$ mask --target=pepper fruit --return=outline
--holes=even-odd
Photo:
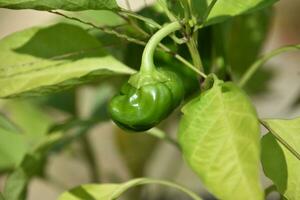
[[[121,127],[121,128],[138,132],[141,131],[145,131],[157,125],[171,113],[181,102],[184,97],[184,87],[180,78],[173,72],[166,70],[159,69],[150,75],[139,73],[133,76],[129,82],[124,85],[121,90],[120,93],[113,98],[110,103],[109,110],[112,118],[115,123]],[[139,86],[131,86],[130,82],[138,79]]]
[[[109,110],[112,120],[119,126],[124,129],[138,132],[141,131],[145,131],[157,125],[171,113],[181,103],[184,98],[185,92],[184,85],[180,77],[175,73],[171,71],[155,67],[153,59],[155,49],[163,38],[167,36],[171,33],[181,29],[181,24],[178,22],[174,22],[159,30],[156,34],[154,34],[147,44],[143,53],[141,66],[139,72],[131,76],[129,80],[122,88],[119,94],[112,98],[109,106]]]

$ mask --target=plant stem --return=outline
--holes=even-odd
[[[98,165],[92,148],[92,144],[90,142],[87,134],[83,134],[80,141],[83,148],[84,153],[88,162],[91,174],[91,178],[92,182],[100,182],[101,178],[98,169],[99,171],[99,167]],[[87,131],[87,129],[82,130],[85,131]]]
[[[154,68],[155,70],[154,59],[154,53],[158,45],[160,44],[161,40],[168,36],[170,34],[176,31],[181,29],[182,27],[180,23],[176,21],[167,25],[154,34],[150,39],[147,44],[144,50],[142,58],[141,69],[142,72],[148,72],[153,70]]]
[[[148,37],[149,35],[148,33],[143,30],[143,29],[139,27],[135,21],[134,21],[135,19],[130,18],[132,17],[125,16],[119,13],[118,15],[128,22],[128,24],[130,24],[136,31],[140,33],[144,36]]]
[[[195,39],[191,38],[187,44],[189,50],[193,61],[194,66],[201,71],[203,71],[203,66],[201,58],[197,47]]]
[[[278,134],[265,122],[262,120],[260,120],[260,123],[267,129],[268,129],[273,136],[286,148],[299,160],[300,160],[300,154],[291,146]]]
[[[118,15],[123,15],[121,16],[125,15],[138,19],[154,27],[159,29],[160,27],[161,29],[161,25],[157,23],[157,22],[150,18],[148,18],[133,12],[126,10],[122,9],[118,11],[117,12]]]
[[[202,198],[201,198],[195,193],[184,187],[171,182],[159,180],[148,180],[144,182],[146,183],[145,184],[153,183],[154,184],[158,184],[160,185],[172,187],[179,190],[183,192],[189,196],[194,200],[202,200]]]
[[[187,67],[194,71],[195,72],[199,75],[206,79],[207,77],[207,75],[200,71],[192,64],[184,58],[178,54],[174,52],[166,46],[162,44],[159,44],[160,47],[166,52],[170,54],[175,58],[182,63]]]
[[[275,56],[285,52],[290,51],[300,50],[300,46],[299,44],[297,45],[291,45],[276,49],[267,54],[263,56],[251,65],[244,75],[242,77],[239,82],[239,85],[241,88],[244,87],[251,78],[259,68],[269,60]]]
[[[135,38],[133,38],[125,34],[123,34],[115,30],[114,29],[114,28],[103,26],[98,26],[90,22],[87,22],[75,17],[71,17],[59,12],[55,11],[47,11],[53,14],[59,15],[65,18],[82,23],[83,24],[88,25],[96,29],[98,29],[104,32],[105,33],[116,36],[117,37],[128,41],[131,42],[141,45],[145,45],[147,44],[143,41],[139,40]]]

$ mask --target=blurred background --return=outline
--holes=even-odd
[[[203,188],[197,177],[186,165],[177,149],[164,142],[158,141],[150,137],[125,135],[110,122],[97,124],[90,132],[88,138],[91,144],[89,149],[84,149],[76,142],[72,143],[70,147],[57,154],[53,154],[48,161],[45,178],[48,179],[36,178],[30,183],[28,200],[55,200],[61,192],[75,186],[85,183],[90,183],[96,175],[90,173],[90,166],[81,152],[94,151],[96,156],[93,162],[97,164],[97,169],[92,169],[101,182],[120,182],[128,180],[132,177],[144,176],[175,181],[199,193],[208,199],[213,199]],[[279,56],[268,63],[264,68],[270,73],[270,79],[265,85],[265,92],[253,93],[252,97],[261,118],[292,118],[300,115],[300,53],[295,52]],[[300,0],[282,0],[275,5],[275,13],[264,49],[265,52],[289,44],[300,44]],[[15,11],[0,8],[0,39],[16,31],[32,26],[49,24],[62,19],[50,13],[27,10]],[[54,118],[55,120],[67,118],[69,112],[61,113],[54,109],[44,109],[45,115],[23,102],[8,103],[11,107],[11,112],[25,123],[41,124],[40,126],[28,127],[32,129],[43,129],[42,123],[48,124]],[[95,88],[87,86],[79,88],[78,93],[69,95],[77,95],[79,101],[69,107],[77,107],[81,116],[89,116],[92,109],[90,104],[91,99],[95,99]],[[147,199],[186,199],[175,191],[152,187],[147,187]],[[175,137],[177,127],[176,123],[165,122],[163,125],[170,135]],[[146,4],[143,0],[130,0],[130,9],[139,10]],[[96,90],[103,95],[109,96],[114,93],[114,88],[102,86]],[[2,190],[6,176],[0,174],[0,191]],[[263,183],[266,187],[271,184],[269,180],[262,176]],[[24,116],[29,112],[33,112],[32,118],[26,120]],[[136,152],[129,146],[139,146],[141,150]],[[118,1],[122,7],[129,8],[125,2]],[[277,195],[275,194],[269,199],[278,199]],[[7,105],[5,101],[1,101],[0,105]],[[106,80],[103,85],[108,84],[110,80]],[[146,1],[148,5],[154,1]]]

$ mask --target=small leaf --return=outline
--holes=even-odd
[[[260,130],[256,112],[252,104],[244,92],[231,82],[223,82],[214,77],[214,79],[208,78],[207,87],[213,82],[212,87],[186,105],[183,109],[183,116],[180,124],[179,133],[179,142],[182,148],[184,157],[192,168],[200,177],[205,185],[217,198],[225,200],[239,200],[244,199],[263,200],[263,192],[259,180],[259,161],[260,149],[259,142]]]
[[[300,173],[299,175],[300,167],[300,161],[283,145],[270,133],[269,133],[263,137],[261,142],[262,144],[262,163],[264,171],[267,177],[271,179],[276,186],[278,191],[288,200],[300,200],[300,192],[299,188],[300,182]],[[298,126],[297,132],[290,132],[293,128],[286,132],[285,133],[289,132],[288,137],[292,136],[293,142],[296,146],[299,151],[300,149],[300,130]],[[295,123],[293,127],[295,128],[297,125]],[[284,126],[288,127],[286,122]],[[289,122],[293,123],[292,120]],[[299,119],[298,122],[299,125]]]
[[[47,10],[56,10],[56,9],[72,11],[91,10],[113,9],[117,9],[118,7],[117,2],[114,0],[71,0],[73,1],[65,0],[58,0],[60,1],[54,0],[4,0],[0,0],[0,7],[4,8],[17,9],[26,9]]]
[[[256,11],[263,8],[270,6],[279,0],[217,0],[215,4],[207,18],[205,22],[205,25],[209,25],[222,22],[235,16],[247,13]],[[208,11],[209,6],[214,0],[194,0],[192,1],[193,5],[193,8],[195,13],[198,18],[202,19]]]
[[[59,200],[115,200],[117,199],[124,193],[129,189],[136,186],[148,184],[157,184],[172,187],[181,191],[185,193],[193,199],[196,200],[201,200],[201,198],[194,193],[183,187],[173,183],[165,181],[155,180],[147,178],[141,178],[137,179],[134,179],[125,183],[121,184],[93,184],[83,185],[70,190],[62,194],[58,199]]]
[[[0,88],[0,97],[30,96],[35,95],[42,95],[66,89],[71,87],[107,76],[111,75],[130,74],[135,72],[105,52],[101,44],[97,40],[82,29],[76,26],[68,24],[57,24],[52,26],[44,28],[33,28],[13,34],[5,38],[0,41],[0,85],[6,86]]]

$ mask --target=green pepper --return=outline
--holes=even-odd
[[[157,125],[163,120],[177,107],[178,107],[184,98],[185,92],[184,85],[180,77],[172,71],[163,69],[161,68],[157,69],[154,64],[153,58],[155,49],[162,39],[174,31],[181,29],[181,24],[178,22],[174,22],[159,30],[148,42],[143,53],[141,66],[139,72],[131,76],[129,80],[122,88],[119,94],[112,99],[109,106],[109,110],[112,120],[119,126],[124,129],[138,132],[139,131],[145,131]]]
[[[184,90],[182,81],[176,74],[170,71],[162,70],[158,70],[155,76],[152,75],[145,79],[138,88],[127,83],[123,86],[119,94],[111,100],[109,110],[113,121],[121,127],[128,130],[139,131],[145,131],[157,125],[171,113],[181,102],[184,96]],[[139,73],[135,76],[141,76]]]

